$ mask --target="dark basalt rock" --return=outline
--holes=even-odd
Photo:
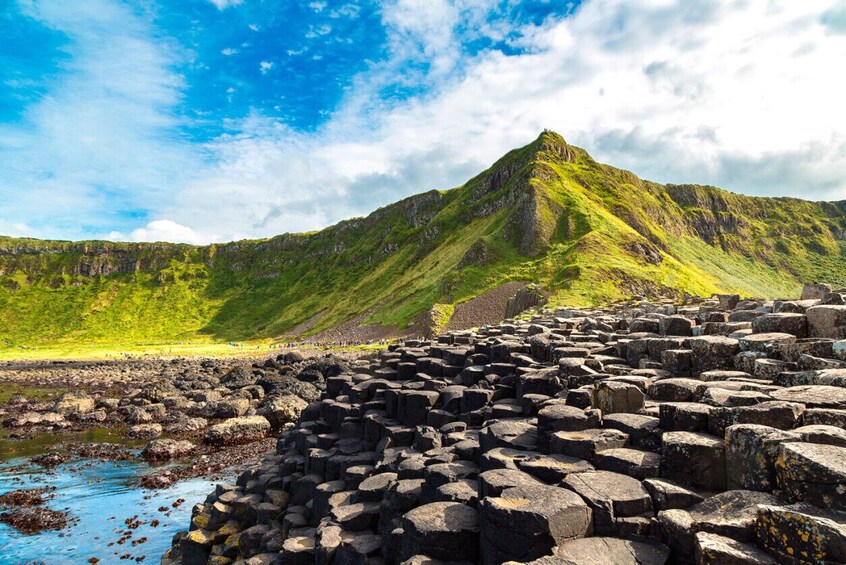
[[[250,414],[288,414],[278,399],[284,392],[311,388],[296,424],[289,430],[280,417],[277,454],[198,505],[191,532],[178,535],[162,563],[203,562],[213,556],[242,562],[326,563],[547,563],[716,564],[841,562],[846,554],[846,409],[846,345],[820,335],[846,336],[846,317],[811,300],[768,303],[726,295],[692,304],[642,302],[601,310],[544,311],[533,318],[386,348],[373,358],[352,363],[287,359],[225,374],[226,386],[245,385],[221,397],[219,382],[179,381],[199,406],[238,407],[235,397],[248,400]],[[128,416],[158,418],[158,406],[176,406],[165,386],[119,408]],[[291,363],[291,371],[279,376],[279,362]]]

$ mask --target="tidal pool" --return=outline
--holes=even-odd
[[[48,508],[69,512],[72,523],[62,531],[48,531],[33,535],[25,535],[4,524],[0,524],[0,564],[38,563],[53,564],[86,564],[91,557],[99,558],[101,563],[132,563],[143,556],[142,563],[157,563],[169,546],[173,535],[189,525],[192,505],[203,501],[216,483],[205,479],[184,480],[165,490],[148,490],[138,487],[138,478],[150,469],[149,465],[140,461],[107,462],[96,460],[75,460],[47,470],[20,457],[0,462],[0,493],[26,488],[55,487],[52,499],[45,504]],[[127,518],[141,522],[133,530],[126,525]],[[146,537],[145,543],[131,543]],[[126,553],[131,560],[120,560]],[[174,505],[179,499],[184,499],[183,504]],[[159,522],[153,527],[153,519]],[[124,543],[118,543],[124,537]]]

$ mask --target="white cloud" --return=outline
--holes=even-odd
[[[355,4],[344,4],[339,8],[330,12],[329,17],[336,19],[343,17],[347,17],[351,19],[355,19],[358,17],[361,10],[361,7]]]
[[[221,54],[225,56],[231,56],[238,53],[238,50],[234,48],[225,48],[221,50]]]
[[[316,12],[320,12],[327,7],[327,2],[323,1],[316,1],[308,4],[309,8],[310,8]]]
[[[310,26],[308,31],[305,35],[306,38],[311,39],[317,38],[317,37],[329,34],[332,30],[331,26],[324,24],[317,26]]]
[[[243,3],[243,0],[209,0],[217,9],[222,11],[230,7],[239,5]]]
[[[15,222],[7,222],[0,219],[0,234],[2,235],[14,237],[38,237],[39,235],[36,230],[23,223]]]
[[[45,155],[69,156],[58,180],[38,179],[29,212],[52,200],[57,210],[76,210],[79,218],[108,214],[108,203],[90,195],[90,187],[111,179],[137,193],[157,220],[131,234],[131,238],[209,242],[316,229],[417,192],[459,185],[510,149],[533,140],[543,128],[554,129],[601,160],[657,181],[712,184],[739,192],[823,199],[846,199],[846,83],[836,71],[846,59],[846,36],[835,0],[737,2],[589,0],[570,17],[515,29],[489,17],[494,2],[400,0],[385,5],[382,13],[389,40],[389,56],[355,79],[340,107],[316,132],[298,132],[258,113],[225,125],[231,132],[202,147],[213,167],[169,139],[168,107],[179,100],[177,80],[157,57],[142,51],[139,61],[153,63],[127,70],[124,54],[98,75],[96,65],[68,83],[69,93],[32,123],[35,133],[0,128],[0,146],[23,149],[12,154],[29,155],[36,142],[49,145]],[[91,75],[107,85],[112,72],[120,72],[131,102],[129,112],[98,91],[86,98]],[[478,36],[508,42],[517,55],[487,49],[472,57],[461,53],[462,41]],[[380,88],[391,85],[427,85],[425,93],[406,101],[379,99]],[[424,69],[418,76],[407,72],[409,60]],[[259,71],[270,72],[274,63],[262,60]]]
[[[832,2],[713,3],[590,1],[570,18],[524,28],[514,43],[524,52],[510,56],[488,50],[469,60],[451,60],[450,47],[456,44],[454,8],[444,3],[397,2],[410,10],[406,13],[386,13],[385,20],[397,39],[391,60],[359,77],[340,110],[315,134],[296,133],[256,114],[238,125],[243,134],[222,137],[209,147],[221,164],[211,177],[191,183],[166,215],[191,226],[218,226],[220,237],[262,236],[321,227],[420,191],[458,185],[510,149],[533,140],[543,128],[555,129],[605,162],[631,169],[645,178],[668,182],[696,182],[754,194],[787,194],[810,198],[846,198],[846,123],[840,101],[846,98],[846,83],[833,71],[846,56],[846,36],[829,33],[819,18]],[[428,77],[437,78],[435,90],[403,103],[374,101],[373,91],[400,62],[418,56],[435,62]],[[415,37],[417,47],[402,46],[402,37]],[[195,203],[214,202],[197,214]]]
[[[191,228],[177,223],[171,220],[156,220],[148,223],[145,228],[139,228],[133,231],[130,235],[130,240],[138,242],[151,242],[164,241],[181,243],[200,244],[215,240],[214,236],[204,235],[199,235]]]
[[[249,24],[249,29],[255,32],[258,32],[260,29],[258,25],[256,24]]]
[[[45,237],[78,238],[97,230],[105,232],[124,220],[123,212],[156,208],[169,198],[175,186],[183,183],[198,170],[199,155],[178,135],[180,123],[171,109],[181,101],[181,77],[170,70],[178,47],[155,35],[148,25],[124,4],[105,0],[93,0],[82,3],[44,2],[21,4],[25,15],[68,37],[60,71],[48,81],[49,94],[26,108],[19,123],[0,123],[0,199],[3,218],[24,220]]]

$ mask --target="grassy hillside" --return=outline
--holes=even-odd
[[[275,337],[290,331],[314,334],[349,321],[388,326],[398,334],[424,318],[434,305],[441,323],[455,305],[512,280],[538,283],[553,294],[552,302],[579,305],[602,303],[636,294],[737,292],[743,295],[796,296],[803,281],[820,280],[846,285],[845,203],[817,203],[785,198],[754,198],[696,185],[660,185],[638,179],[634,174],[595,162],[585,151],[569,145],[556,133],[544,132],[536,141],[503,157],[487,170],[457,189],[421,194],[318,232],[200,247],[160,243],[62,242],[0,238],[0,347],[39,346],[61,343],[117,344],[230,341]]]

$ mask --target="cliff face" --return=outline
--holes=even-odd
[[[587,304],[620,298],[629,294],[734,292],[771,296],[796,294],[802,280],[823,280],[846,285],[846,260],[842,249],[846,223],[845,203],[817,203],[785,198],[754,198],[696,185],[660,185],[638,179],[634,174],[600,164],[553,132],[544,132],[535,142],[505,155],[488,170],[454,190],[426,192],[314,233],[204,246],[158,243],[58,242],[0,237],[0,342],[9,345],[75,340],[120,342],[189,340],[204,335],[223,340],[278,336],[299,325],[313,334],[350,320],[392,327],[396,333],[424,317],[437,305],[455,305],[510,281],[538,283],[555,303]]]

